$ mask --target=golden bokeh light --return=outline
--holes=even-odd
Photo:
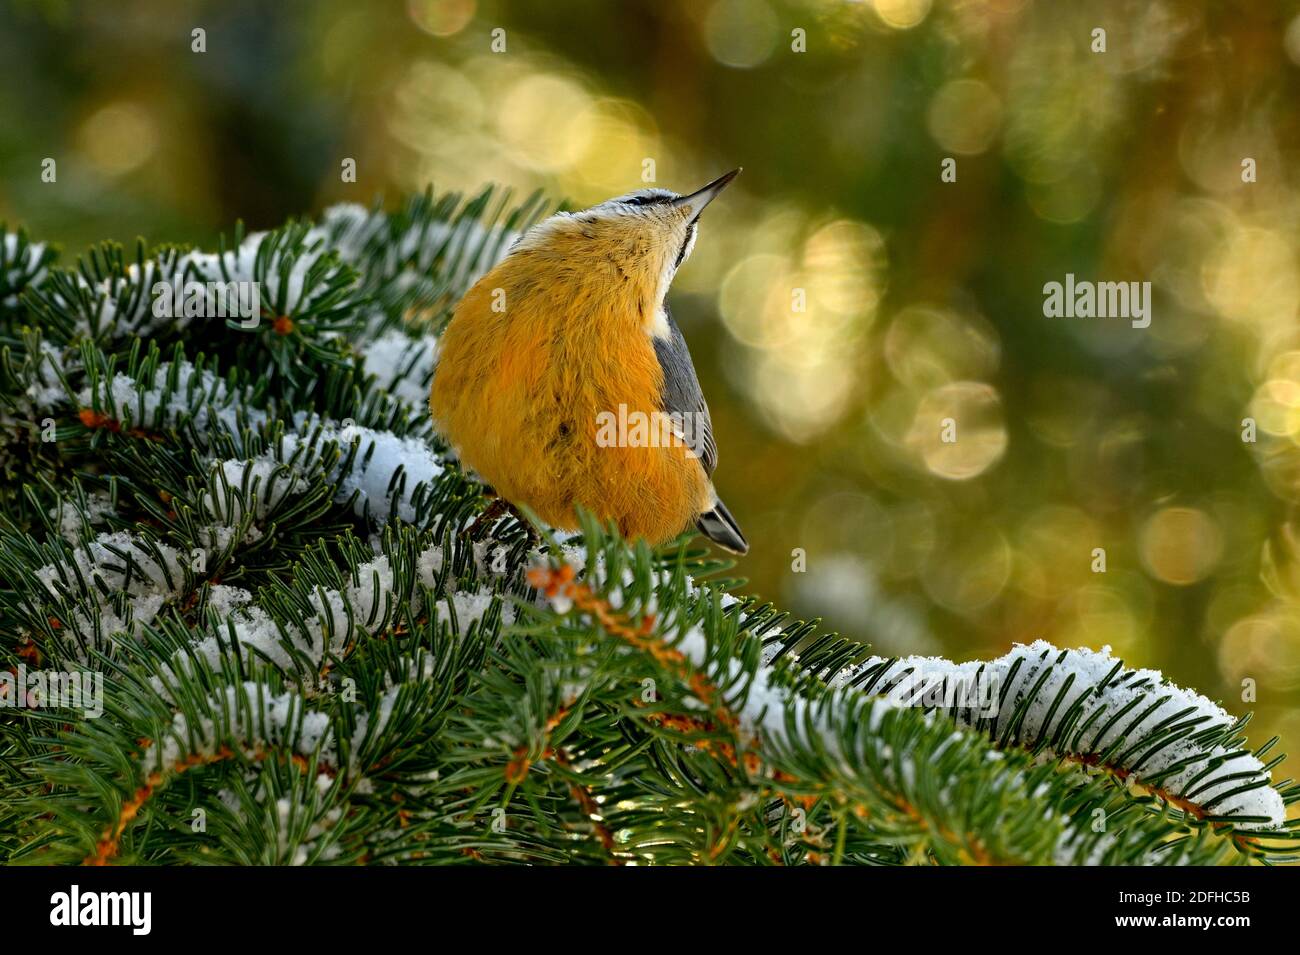
[[[855,387],[860,341],[874,319],[886,282],[886,252],[883,238],[872,226],[858,221],[838,219],[808,229],[798,256],[760,250],[768,240],[764,229],[756,232],[756,250],[740,259],[724,275],[718,293],[718,312],[733,338],[747,347],[732,372],[751,397],[767,411],[770,425],[792,440],[803,444],[840,418]]]
[[[881,285],[884,242],[878,231],[863,222],[839,219],[820,227],[807,238],[803,248],[803,272],[807,279],[812,306],[820,312],[851,319],[869,319],[874,316],[882,290]]]
[[[776,45],[780,27],[776,14],[766,0],[717,0],[709,10],[703,22],[703,37],[710,54],[719,62],[727,66],[746,69],[759,66],[771,56]]]
[[[1295,249],[1289,240],[1278,232],[1268,229],[1244,227],[1235,230],[1218,247],[1204,268],[1203,277],[1206,298],[1226,318],[1261,326],[1294,322],[1300,302],[1300,276],[1297,272]]]
[[[1000,360],[1000,347],[996,331],[992,325],[981,317],[969,314],[961,315],[952,310],[924,304],[916,304],[903,308],[890,320],[884,341],[884,356],[894,377],[909,387],[928,388],[961,379],[987,379],[997,370]]]
[[[1007,447],[1007,435],[999,395],[991,385],[982,382],[960,381],[940,386],[927,393],[917,407],[907,441],[931,474],[950,480],[968,480],[982,475],[1001,459]]]
[[[1286,54],[1293,64],[1300,66],[1300,14],[1290,20],[1283,36],[1283,46]]]
[[[1026,193],[1028,201],[1035,214],[1045,221],[1060,224],[1069,224],[1081,221],[1089,215],[1100,200],[1102,184],[1097,169],[1090,163],[1082,162],[1074,165],[1071,175],[1057,182],[1047,183],[1031,182],[1027,184]]]
[[[1140,544],[1143,563],[1149,573],[1162,582],[1178,586],[1186,586],[1202,580],[1212,572],[1222,556],[1223,536],[1217,522],[1203,510],[1191,507],[1171,506],[1160,510],[1148,519],[1141,531]]]
[[[973,613],[994,600],[1005,586],[1010,576],[1012,564],[1012,550],[1000,529],[989,524],[976,523],[958,538],[949,541],[945,547],[934,550],[922,571],[922,582],[928,594],[939,604],[956,613]]]
[[[158,147],[158,128],[153,118],[141,105],[127,101],[119,101],[104,105],[88,117],[78,130],[77,141],[80,152],[101,172],[110,176],[120,176],[139,168],[152,157]]]
[[[930,104],[927,119],[928,128],[935,141],[943,148],[959,155],[975,155],[986,151],[992,144],[998,133],[1002,120],[1002,105],[996,93],[985,83],[978,80],[964,79],[949,82],[936,93]]]
[[[1103,150],[1108,131],[1124,119],[1124,96],[1118,78],[1101,64],[1111,52],[1100,58],[1086,50],[1092,24],[1088,24],[1076,13],[1039,26],[1040,33],[1035,51],[1017,50],[1010,57],[1005,95],[1005,125],[1002,136],[1002,151],[1011,167],[1027,183],[1064,184],[1069,193],[1071,181]],[[1040,205],[1048,201],[1046,193],[1039,193]],[[1043,67],[1044,61],[1051,62],[1050,70]]]
[[[1272,689],[1293,690],[1300,686],[1300,617],[1293,611],[1276,609],[1243,618],[1232,625],[1224,635],[1218,649],[1218,664],[1225,677],[1235,684],[1247,678]]]
[[[1300,433],[1300,381],[1289,379],[1274,378],[1263,383],[1256,391],[1250,403],[1249,412],[1260,430],[1272,435],[1283,436],[1294,436]]]
[[[776,254],[756,254],[740,260],[726,273],[718,294],[719,312],[729,332],[740,342],[758,348],[773,348],[781,346],[798,334],[802,325],[806,325],[793,303],[797,287],[789,258]]]
[[[521,77],[503,92],[497,112],[497,126],[504,146],[519,164],[545,172],[552,172],[571,168],[587,150],[595,125],[591,97],[577,81],[561,75],[530,73]]]
[[[566,178],[576,199],[581,202],[596,202],[648,183],[643,181],[639,183],[632,178],[642,172],[645,159],[665,155],[653,119],[644,108],[628,100],[600,97],[590,102],[578,124],[585,138]]]
[[[872,0],[875,12],[886,25],[896,29],[909,29],[921,23],[930,12],[932,0]]]
[[[464,30],[474,18],[477,8],[477,0],[408,0],[407,9],[412,22],[421,29],[436,37],[450,37]]]

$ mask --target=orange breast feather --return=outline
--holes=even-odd
[[[462,301],[442,339],[430,402],[436,426],[457,450],[464,465],[476,472],[506,500],[532,508],[546,523],[563,528],[576,528],[576,505],[582,505],[604,520],[613,520],[624,535],[661,543],[680,533],[710,504],[709,482],[700,463],[678,438],[663,446],[657,415],[663,375],[641,318],[641,305],[595,290],[560,300],[518,268],[511,270],[512,284],[504,285],[501,265],[481,279]],[[602,412],[635,424],[640,414],[653,424],[640,435],[652,434],[656,446],[628,446],[624,440],[605,447],[597,442]],[[506,310],[492,311],[493,289],[504,288]],[[634,428],[618,437],[638,436]]]

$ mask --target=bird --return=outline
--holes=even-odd
[[[432,423],[465,467],[486,482],[510,511],[524,505],[552,528],[577,529],[580,508],[617,527],[623,538],[662,545],[693,527],[723,549],[741,555],[748,551],[747,539],[715,490],[712,478],[719,459],[712,422],[685,339],[665,301],[673,279],[694,248],[701,213],[741,171],[738,167],[685,196],[660,188],[644,188],[575,212],[559,212],[521,233],[502,260],[482,276],[460,300],[439,340],[430,393]]]

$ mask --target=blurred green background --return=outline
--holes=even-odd
[[[13,2],[0,9],[0,217],[76,254],[100,239],[194,242],[207,247],[238,218],[259,229],[344,199],[366,203],[426,186],[474,190],[489,180],[587,203],[640,187],[650,159],[657,185],[684,192],[739,164],[746,172],[706,216],[695,253],[670,298],[694,352],[721,445],[718,485],[754,545],[740,565],[756,592],[891,652],[985,657],[1039,636],[1064,646],[1109,644],[1132,665],[1156,667],[1240,711],[1256,708],[1253,743],[1276,733],[1300,749],[1300,531],[1291,519],[1300,493],[1300,7],[1294,2],[946,0],[598,0],[220,3],[116,1],[112,3]],[[1069,274],[1093,281],[1151,281],[1153,322],[1043,317],[1043,285]],[[41,183],[42,158],[58,159],[58,183]],[[358,182],[340,182],[340,162],[356,159]],[[206,30],[206,53],[191,52],[193,29]],[[957,423],[956,443],[939,439],[945,417]],[[956,159],[956,182],[941,181],[943,159]],[[504,29],[505,53],[491,52],[493,30]],[[1253,159],[1258,181],[1242,182],[1245,158]],[[1106,52],[1093,52],[1096,28],[1106,30]]]

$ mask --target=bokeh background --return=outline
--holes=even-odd
[[[650,159],[657,185],[685,191],[739,164],[746,172],[705,217],[698,246],[670,299],[694,351],[721,444],[720,489],[754,544],[741,566],[754,591],[890,652],[986,657],[1038,636],[1064,646],[1103,646],[1256,715],[1253,743],[1276,733],[1300,747],[1300,404],[1300,6],[1292,0],[1036,0],[481,0],[51,3],[0,6],[0,217],[76,254],[101,239],[213,243],[238,218],[259,229],[342,200],[366,202],[426,187],[474,190],[491,181],[584,204],[639,187]],[[1065,278],[1153,283],[1153,322],[1043,317],[1043,284]],[[40,182],[42,158],[58,159],[58,184]],[[340,182],[340,161],[356,159],[358,182]],[[942,419],[957,422],[958,441],[940,441]],[[191,52],[193,28],[206,30],[206,53]],[[943,159],[956,159],[956,182],[941,181]],[[491,52],[494,29],[504,29],[506,52]],[[1092,51],[1095,28],[1106,30],[1106,52]],[[1248,157],[1258,181],[1242,182]]]

